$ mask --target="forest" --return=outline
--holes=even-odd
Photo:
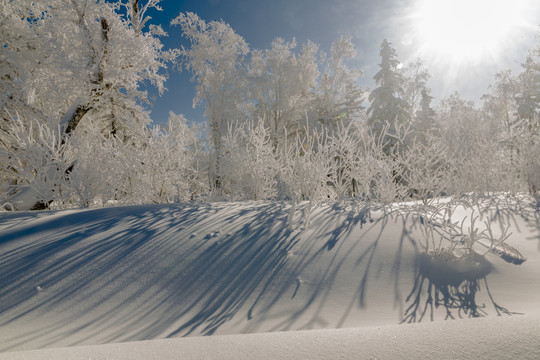
[[[540,43],[524,54],[520,73],[502,70],[496,74],[479,107],[456,93],[435,103],[427,84],[431,75],[421,59],[403,64],[389,39],[381,42],[379,72],[368,75],[348,64],[358,55],[350,37],[336,38],[328,55],[316,43],[276,38],[267,49],[250,49],[245,40],[223,21],[207,21],[190,12],[182,13],[172,21],[190,46],[164,50],[162,39],[168,34],[158,25],[148,24],[148,10],[159,9],[159,0],[85,1],[52,0],[44,3],[27,0],[0,2],[2,44],[0,51],[0,148],[0,204],[4,210],[57,209],[205,201],[275,200],[323,202],[350,199],[386,204],[406,200],[427,200],[440,196],[501,192],[539,194],[540,186]],[[171,112],[167,123],[155,124],[149,116],[149,86],[161,93],[165,92],[168,71],[188,71],[197,90],[192,105],[204,108],[205,123],[197,123]],[[373,76],[375,89],[362,88],[357,81],[363,76]]]

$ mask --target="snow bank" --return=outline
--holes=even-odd
[[[537,359],[540,355],[540,318],[517,316],[509,318],[500,317],[453,321],[398,325],[380,327],[263,333],[257,334],[183,338],[64,348],[0,354],[0,359],[20,360],[105,359],[129,360],[146,359],[284,359],[325,359],[413,359],[417,358],[436,359]]]
[[[128,358],[131,353],[146,358],[183,355],[187,358],[219,357],[284,358],[292,354],[299,358],[360,357],[393,358],[415,354],[441,358],[483,358],[512,357],[527,358],[529,353],[538,355],[540,309],[540,214],[529,203],[511,204],[496,201],[485,214],[495,224],[510,224],[512,235],[507,243],[519,249],[529,260],[515,266],[490,253],[472,264],[438,264],[418,254],[418,222],[405,207],[382,211],[352,203],[311,206],[306,203],[299,205],[291,218],[289,204],[259,202],[141,206],[87,210],[27,213],[0,213],[0,351],[3,358],[29,357],[76,358],[89,351],[93,358]],[[17,351],[78,346],[24,353]],[[154,340],[190,336],[184,339]],[[89,348],[79,346],[105,344]],[[450,318],[465,320],[443,321]]]

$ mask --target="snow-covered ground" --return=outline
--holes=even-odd
[[[274,358],[430,358],[540,358],[540,213],[530,199],[511,201],[496,197],[483,201],[484,218],[492,220],[492,228],[501,229],[500,224],[510,224],[508,244],[516,248],[528,259],[518,266],[490,253],[470,266],[446,266],[420,255],[420,221],[407,210],[412,204],[383,209],[350,202],[314,206],[302,202],[292,214],[288,203],[268,202],[157,205],[84,210],[0,213],[0,359],[69,359],[228,358],[233,359]],[[466,212],[453,214],[465,217]]]

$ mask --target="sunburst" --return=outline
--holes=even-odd
[[[517,40],[524,29],[533,28],[538,25],[531,22],[539,19],[530,19],[538,9],[531,0],[417,0],[412,10],[411,19],[413,37],[418,47],[417,51],[420,56],[431,58],[439,62],[457,65],[465,63],[472,64],[477,64],[490,58],[493,59],[503,54],[507,47]]]

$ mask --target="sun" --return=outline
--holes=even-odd
[[[503,53],[506,45],[511,44],[520,33],[521,29],[529,26],[528,18],[531,16],[530,12],[534,11],[531,0],[417,0],[412,10],[411,20],[415,41],[418,47],[417,51],[420,56],[429,57],[441,62],[451,63],[455,65],[463,63],[476,64],[480,63],[488,58],[495,58]]]

